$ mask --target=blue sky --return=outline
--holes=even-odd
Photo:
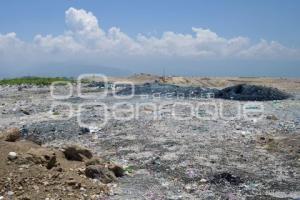
[[[107,55],[101,54],[103,47],[97,47],[97,53],[89,58],[88,69],[93,71],[100,67],[119,69],[129,73],[147,71],[153,73],[159,73],[162,67],[166,67],[174,74],[180,74],[189,75],[188,70],[193,75],[240,75],[283,76],[299,76],[299,69],[300,29],[299,23],[300,15],[300,1],[294,0],[251,0],[246,1],[236,0],[163,0],[127,0],[122,1],[112,0],[108,1],[94,0],[54,0],[48,1],[28,0],[24,1],[10,0],[2,0],[0,4],[0,32],[5,40],[5,35],[12,32],[16,33],[16,38],[26,44],[26,48],[30,51],[36,47],[27,47],[36,41],[33,39],[39,34],[43,37],[50,33],[54,39],[58,36],[66,36],[66,32],[71,31],[75,41],[86,49],[91,50],[90,41],[83,44],[74,31],[74,24],[66,24],[66,11],[72,7],[77,10],[81,9],[92,14],[97,19],[101,31],[107,33],[111,27],[117,27],[123,33],[134,40],[145,52],[142,57],[129,55],[131,59],[115,57],[111,54]],[[0,62],[0,69],[8,71],[14,68],[10,73],[2,73],[2,76],[14,74],[19,71],[30,73],[50,73],[50,66],[54,64],[62,66],[66,75],[75,61],[80,65],[85,65],[84,60],[77,60],[69,56],[67,61],[60,58],[66,57],[63,51],[56,46],[51,46],[53,54],[55,48],[55,60],[48,59],[53,55],[48,52],[39,57],[46,57],[47,62],[33,59],[35,58],[26,59],[26,68],[8,58],[14,56],[14,49],[4,53],[8,57],[3,57],[4,62]],[[165,52],[173,48],[182,48],[186,51],[190,50],[185,46],[194,42],[185,40],[177,43],[178,35],[172,35],[171,42],[166,43],[163,34],[168,31],[177,34],[189,35],[193,36],[198,33],[201,39],[211,33],[217,34],[220,47],[228,46],[232,39],[241,37],[249,39],[249,44],[233,53],[208,52],[210,54],[223,59],[215,59],[203,56],[203,51],[193,52],[205,44],[205,54],[215,46],[215,41],[208,40],[196,45],[190,55],[176,51],[171,53]],[[127,46],[128,40],[111,50],[115,53],[133,46]],[[166,48],[163,53],[157,51],[153,52],[153,47],[158,49],[170,43],[171,47]],[[139,34],[146,37],[147,41],[141,44],[137,38]],[[156,37],[158,46],[149,46],[153,41],[150,37]],[[285,51],[291,50],[290,54],[282,56],[283,46]],[[268,51],[268,55],[264,54],[257,56],[259,51]],[[192,27],[201,28],[200,32],[192,31]],[[261,39],[266,40],[266,44],[261,44]],[[119,58],[122,62],[115,62],[115,58]],[[272,51],[272,56],[269,55],[272,48],[278,48]],[[100,54],[101,60],[94,59]],[[28,58],[29,55],[16,55]],[[7,42],[0,45],[0,50]],[[97,35],[96,42],[101,40]],[[252,47],[251,56],[248,50]],[[57,52],[62,53],[61,57],[59,57]],[[228,41],[221,41],[224,37]],[[208,33],[201,30],[210,30]],[[277,43],[272,45],[272,40]],[[38,48],[45,48],[44,43],[43,46]],[[153,71],[149,70],[150,65]],[[166,54],[169,59],[165,59]]]

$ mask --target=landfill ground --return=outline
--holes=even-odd
[[[17,86],[0,86],[0,132],[15,127],[21,130],[23,137],[48,148],[59,149],[68,144],[76,144],[91,150],[96,155],[104,159],[121,165],[126,171],[126,175],[108,185],[110,192],[105,196],[91,197],[89,191],[82,191],[78,188],[71,188],[69,193],[77,194],[69,199],[104,199],[119,200],[126,199],[130,200],[139,199],[159,200],[170,199],[224,199],[235,200],[244,199],[255,200],[300,199],[300,79],[266,79],[234,78],[230,80],[219,78],[199,81],[192,79],[174,78],[168,82],[174,84],[200,86],[205,81],[205,87],[222,88],[242,82],[276,87],[294,96],[285,100],[252,102],[217,99],[164,97],[152,96],[136,96],[126,99],[118,99],[113,96],[108,96],[102,99],[80,98],[74,92],[72,97],[62,100],[55,99],[50,94],[49,87],[25,86],[21,88]],[[136,110],[132,118],[124,106],[113,107],[122,102],[132,106]],[[68,199],[63,196],[57,197],[47,190],[43,190],[42,199],[46,196],[50,199]],[[86,88],[84,95],[101,96],[104,92]],[[139,77],[135,77],[136,82],[143,82],[152,81],[152,77],[146,75]],[[103,117],[103,105],[107,106],[108,120],[104,124]],[[41,171],[53,175],[51,169]],[[23,193],[34,193],[34,188]],[[6,196],[6,191],[1,191],[0,196]],[[242,113],[238,115],[237,108],[241,108]],[[121,119],[114,117],[113,113],[117,116],[129,119]],[[69,116],[70,104],[73,112]],[[80,126],[89,126],[89,129],[84,129]],[[193,109],[185,105],[193,105]],[[14,192],[17,188],[9,188]],[[209,113],[216,113],[215,117]],[[203,106],[197,107],[201,102]],[[172,115],[175,109],[176,115]],[[0,148],[6,148],[4,144]],[[85,184],[90,186],[90,182]],[[249,111],[248,115],[244,114]]]

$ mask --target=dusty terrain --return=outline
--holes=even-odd
[[[63,100],[57,100],[52,98],[48,87],[25,87],[21,89],[16,86],[0,86],[0,111],[1,117],[0,128],[3,132],[12,127],[20,128],[24,139],[36,142],[32,145],[41,144],[43,148],[48,148],[56,150],[68,144],[76,144],[89,149],[96,155],[104,159],[120,165],[127,169],[127,175],[117,179],[113,184],[105,185],[109,190],[104,197],[97,196],[96,198],[115,199],[229,199],[300,199],[300,137],[299,132],[300,124],[300,79],[246,78],[198,78],[168,77],[164,78],[146,75],[138,75],[126,79],[116,78],[109,79],[116,81],[132,81],[139,83],[158,81],[165,83],[217,88],[221,88],[240,83],[248,83],[275,87],[294,95],[286,100],[260,102],[264,109],[259,119],[248,119],[244,117],[230,118],[236,116],[236,104],[242,106],[248,103],[236,101],[217,99],[192,99],[160,98],[136,96],[126,100],[126,102],[134,106],[149,103],[158,104],[159,118],[154,118],[155,109],[148,106],[141,106],[137,115],[133,119],[123,120],[110,117],[104,127],[89,126],[89,131],[82,131],[76,116],[80,114],[86,124],[103,119],[97,110],[99,103],[104,103],[110,116],[114,108],[115,103],[125,101],[108,95],[105,99],[87,99],[79,98],[75,92],[71,98]],[[181,120],[172,118],[169,108],[178,102],[194,104],[201,102],[212,102],[223,107],[223,118],[219,112],[217,117],[212,119],[200,118],[207,115],[207,110],[196,109],[192,114],[185,107],[179,108],[181,115],[188,118]],[[18,148],[4,142],[1,146],[1,178],[1,188],[4,188],[6,178],[15,179],[21,176],[18,170],[19,166],[13,167],[13,163],[7,164],[7,153],[11,151],[18,151]],[[95,194],[92,184],[94,180],[85,178],[82,180],[86,186],[85,196],[79,192],[72,199],[92,199],[91,194]],[[42,195],[31,195],[31,199],[45,199],[46,193],[53,199],[67,199],[68,192],[50,196],[55,190],[45,191],[43,186]],[[72,105],[73,115],[69,117],[68,108],[57,106],[53,112],[53,104]],[[53,176],[54,170],[43,169],[40,173],[44,176]],[[83,110],[78,108],[81,103],[89,103],[94,106],[88,106]],[[28,186],[26,190],[28,194],[34,194],[36,190]],[[7,196],[8,189],[0,191],[0,196]],[[85,93],[102,95],[100,93],[88,91]],[[72,168],[73,164],[69,163],[67,168]],[[128,116],[128,113],[121,113],[122,116]],[[14,197],[18,199],[15,192]]]
[[[85,197],[89,197],[89,199],[98,199],[101,197],[105,197],[110,192],[108,186],[100,182],[96,182],[91,179],[86,178],[84,174],[85,165],[84,162],[74,161],[69,161],[65,159],[63,153],[57,150],[42,148],[37,144],[27,141],[12,142],[0,141],[1,151],[0,156],[1,159],[0,164],[1,167],[0,172],[1,177],[0,184],[1,195],[6,199],[14,198],[15,199],[59,199],[63,197],[63,199],[81,199]],[[15,160],[6,159],[9,152],[17,152],[18,156]],[[55,163],[49,167],[50,159],[47,161],[47,156],[52,157],[55,153]]]

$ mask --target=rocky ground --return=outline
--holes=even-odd
[[[50,148],[42,147],[34,142],[25,140],[20,138],[21,134],[18,128],[14,128],[3,132],[0,143],[1,152],[0,153],[0,187],[1,199],[21,199],[25,200],[30,199],[103,199],[112,192],[110,188],[119,177],[123,176],[125,172],[121,167],[94,155],[87,149],[77,146],[65,146],[60,149],[56,148]]]
[[[300,101],[298,97],[299,91],[293,91],[294,97],[286,100],[261,102],[264,109],[259,119],[233,118],[237,112],[234,106],[239,104],[243,107],[247,102],[216,99],[195,99],[157,98],[138,96],[125,100],[139,110],[132,119],[122,120],[111,117],[115,103],[126,101],[110,96],[103,99],[81,99],[76,94],[65,100],[56,100],[52,98],[48,87],[29,87],[21,89],[15,86],[7,87],[3,85],[0,89],[0,129],[3,135],[14,126],[20,131],[20,141],[10,142],[1,139],[1,166],[0,195],[2,199],[11,196],[18,199],[145,199],[300,199],[300,137],[299,132],[300,124]],[[70,161],[64,155],[62,148],[74,144],[92,151],[94,156],[104,161],[101,165],[105,166],[111,162],[124,167],[125,176],[113,178],[108,184],[100,175],[87,177],[85,173],[87,159],[82,161]],[[174,119],[169,109],[178,102],[196,105],[200,102],[213,102],[223,106],[222,115],[212,119],[203,119],[206,115],[210,118],[208,110],[198,108],[192,113],[185,107],[178,108],[178,112],[187,119]],[[26,159],[32,148],[37,149],[42,148],[55,153],[59,165],[50,169],[44,164],[29,163],[21,164],[16,161]],[[86,128],[80,127],[77,116],[79,112],[84,123],[97,122],[102,121],[99,103],[105,103],[110,117],[104,126],[91,125]],[[16,152],[19,158],[11,161],[8,157],[9,152]],[[128,117],[128,113],[118,110],[117,115]],[[69,115],[68,105],[72,105],[73,115]],[[243,108],[253,110],[259,109],[250,105]],[[92,104],[81,109],[82,102]],[[152,117],[156,110],[159,114],[157,118]],[[157,105],[157,110],[148,103]],[[88,91],[88,94],[101,94]],[[52,106],[60,104],[64,106]]]

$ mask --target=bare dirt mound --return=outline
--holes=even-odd
[[[216,99],[217,98],[228,99],[246,101],[261,101],[278,100],[282,100],[286,99],[290,97],[290,95],[286,93],[275,88],[267,87],[263,86],[251,85],[244,84],[240,84],[238,85],[232,86],[221,90],[215,94]]]
[[[46,148],[35,143],[18,138],[13,142],[7,141],[7,135],[0,139],[0,199],[88,199],[97,199],[106,198],[111,192],[107,184],[118,180],[116,178],[124,175],[124,171],[122,167],[93,155],[89,150],[79,146],[67,146],[62,149]],[[89,168],[95,168],[97,171],[87,173]]]

